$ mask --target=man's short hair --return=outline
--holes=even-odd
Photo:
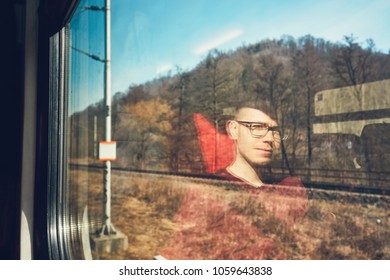
[[[234,114],[230,116],[232,117],[230,118],[234,118],[239,110],[245,108],[251,108],[259,110],[270,116],[271,118],[276,120],[275,111],[272,107],[269,101],[244,101],[243,102],[239,102],[234,109]]]

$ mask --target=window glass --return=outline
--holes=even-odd
[[[70,80],[68,128],[69,169],[67,182],[72,194],[70,198],[77,219],[88,222],[87,234],[76,237],[90,239],[92,257],[98,259],[151,259],[159,257],[170,259],[390,259],[389,175],[390,157],[390,43],[388,35],[390,4],[382,1],[302,2],[282,1],[180,1],[174,0],[152,1],[111,1],[111,27],[106,35],[104,1],[82,0],[70,23]],[[105,99],[107,82],[112,95],[108,106]],[[105,55],[107,46],[111,46],[110,58]],[[107,139],[107,128],[112,136]]]
[[[68,169],[66,181],[68,192],[69,213],[70,233],[71,254],[72,258],[91,258],[92,253],[89,248],[89,233],[93,233],[100,229],[104,220],[104,206],[103,189],[95,186],[103,186],[103,173],[102,164],[98,159],[99,141],[104,140],[104,118],[102,113],[97,114],[96,108],[103,109],[101,100],[104,95],[104,66],[105,54],[104,11],[100,9],[104,4],[104,0],[92,1],[81,1],[70,22],[69,41],[70,64],[69,69],[69,87],[67,129],[67,143]]]

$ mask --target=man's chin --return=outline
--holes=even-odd
[[[271,163],[272,159],[273,158],[260,158],[262,159],[257,159],[252,162],[252,164],[259,167],[264,166],[265,166]]]

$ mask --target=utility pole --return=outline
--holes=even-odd
[[[103,176],[104,209],[104,223],[101,229],[98,233],[99,236],[104,235],[116,234],[116,231],[111,222],[111,161],[116,159],[116,143],[112,141],[111,136],[111,57],[111,17],[110,0],[105,0],[105,6],[103,7],[91,6],[81,7],[85,9],[95,11],[102,11],[104,12],[105,56],[104,60],[97,56],[73,47],[75,50],[88,56],[97,61],[104,63],[104,107],[103,111],[104,117],[104,141],[99,142],[99,160],[104,161]]]
[[[104,109],[105,117],[105,139],[106,143],[111,143],[111,76],[111,17],[110,0],[105,0],[105,59],[104,82],[104,101],[105,105]],[[105,208],[105,221],[102,230],[101,234],[107,235],[117,233],[111,222],[111,160],[106,160],[104,164],[104,180],[103,178],[104,186]]]

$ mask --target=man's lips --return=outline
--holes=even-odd
[[[257,150],[261,152],[266,154],[270,154],[271,155],[273,151],[272,149],[268,148],[255,148],[255,150]]]

